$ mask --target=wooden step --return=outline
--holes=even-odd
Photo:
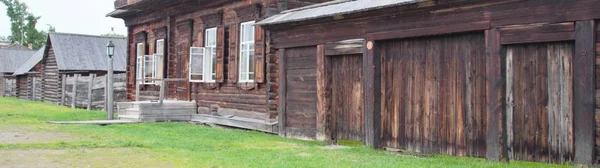
[[[200,123],[213,124],[232,127],[241,128],[260,131],[270,133],[278,133],[278,123],[276,122],[270,123],[263,120],[248,118],[232,116],[231,115],[225,116],[218,116],[203,114],[197,114],[192,116],[192,122]]]

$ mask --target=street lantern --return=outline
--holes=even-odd
[[[108,57],[107,78],[107,103],[106,107],[108,115],[108,117],[107,115],[108,120],[113,120],[114,109],[113,105],[114,101],[113,96],[113,60],[112,56],[114,55],[114,49],[115,45],[114,45],[111,40],[107,45],[107,53],[106,53]]]
[[[109,41],[109,42],[106,47],[107,47],[107,54],[110,58],[111,57],[114,55],[114,49],[115,45],[111,42],[113,41]]]

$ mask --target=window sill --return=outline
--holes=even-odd
[[[214,90],[218,88],[219,86],[219,84],[214,82],[203,82],[205,83],[201,83],[202,88],[205,89],[210,90]]]
[[[241,82],[237,84],[238,88],[242,89],[243,90],[248,91],[256,88],[257,86],[258,85],[254,82]]]

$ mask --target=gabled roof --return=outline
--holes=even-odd
[[[18,44],[12,44],[8,42],[0,42],[0,49],[6,49],[23,50],[29,50],[29,48],[25,46]]]
[[[24,63],[19,67],[17,68],[13,74],[14,75],[22,75],[28,72],[37,64],[42,60],[44,55],[45,49],[45,47],[41,47],[43,48],[39,50],[32,56]]]
[[[106,71],[108,66],[108,57],[106,54],[106,46],[111,40],[115,46],[115,49],[113,59],[113,66],[115,71],[126,71],[126,61],[127,43],[126,38],[118,38],[97,36],[73,34],[61,33],[49,33],[49,45],[51,45],[55,55],[59,70],[68,71]]]
[[[329,17],[339,15],[350,14],[374,10],[384,8],[404,5],[417,3],[422,2],[427,0],[337,0],[334,1],[317,4],[295,9],[284,11],[280,13],[275,15],[256,23],[258,25],[271,25],[294,22],[302,21],[321,18]]]
[[[0,73],[12,73],[20,66],[28,60],[35,52],[36,51],[30,50],[24,50],[4,49],[0,49]]]

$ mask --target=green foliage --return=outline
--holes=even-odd
[[[0,144],[0,150],[70,149],[68,150],[118,148],[130,149],[138,152],[133,154],[113,153],[102,152],[94,153],[94,157],[112,155],[117,158],[124,157],[133,160],[140,160],[135,157],[145,157],[149,154],[156,157],[139,162],[133,161],[134,167],[138,167],[145,162],[169,163],[168,167],[395,167],[451,167],[568,167],[568,165],[555,165],[527,162],[512,161],[510,165],[499,163],[489,162],[484,159],[438,155],[434,155],[427,158],[403,155],[368,148],[354,142],[348,141],[342,143],[351,144],[351,148],[335,149],[324,149],[325,144],[321,142],[281,138],[280,136],[251,131],[215,128],[184,123],[151,123],[103,126],[89,125],[51,125],[44,122],[51,120],[95,120],[104,118],[106,113],[98,111],[75,110],[65,107],[36,102],[24,101],[11,98],[0,98],[0,128],[8,126],[33,127],[38,132],[58,132],[75,134],[84,137],[74,141],[62,142],[34,143]],[[109,167],[106,162],[86,162],[85,166],[74,165],[74,167]],[[62,155],[54,154],[57,161],[67,160],[82,155],[78,153],[71,155]]]
[[[116,33],[107,33],[105,34],[104,34],[99,35],[105,37],[120,38],[125,38],[128,36]]]
[[[45,45],[48,32],[43,30],[37,30],[36,27],[38,20],[42,17],[36,16],[28,11],[27,5],[19,0],[0,0],[6,7],[7,11],[6,15],[10,18],[11,24],[11,35],[7,37],[8,41],[19,44],[24,45],[32,44],[34,49],[38,49]],[[55,31],[54,27],[50,26],[48,31],[51,32]]]

